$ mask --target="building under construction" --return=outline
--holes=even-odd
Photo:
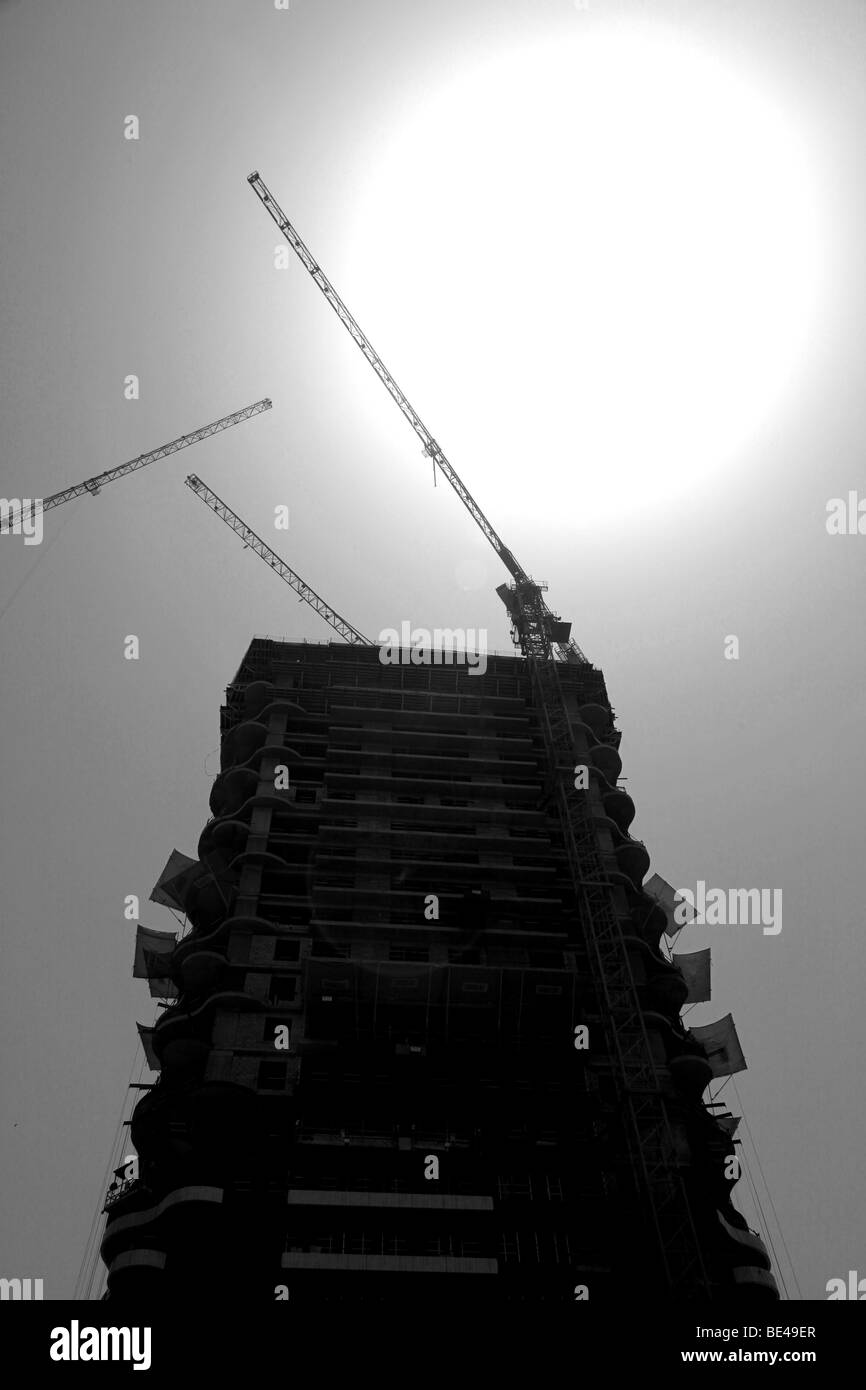
[[[587,664],[562,664],[558,672],[578,760],[588,768],[591,833],[583,892],[575,889],[527,663],[520,658],[489,655],[484,675],[459,665],[382,664],[376,646],[253,641],[222,711],[222,763],[195,861],[173,857],[154,896],[184,909],[191,928],[179,941],[140,929],[138,959],[156,994],[177,995],[145,1039],[160,1078],[135,1107],[131,1132],[140,1171],[112,1192],[102,1250],[110,1297],[171,1295],[226,1280],[257,1298],[303,1300],[616,1301],[637,1290],[692,1300],[777,1297],[766,1250],[731,1204],[731,1130],[700,1099],[714,1072],[703,1048],[679,1022],[689,985],[658,948],[669,918],[640,886],[649,866],[646,848],[627,834],[635,809],[619,781],[619,742],[601,673]]]
[[[708,998],[708,970],[672,961],[660,944],[675,935],[669,903],[645,886],[650,856],[628,833],[636,808],[620,784],[619,734],[601,676],[483,513],[261,180],[253,173],[251,187],[503,563],[513,581],[499,588],[521,656],[487,655],[483,667],[452,651],[382,650],[338,614],[195,476],[188,485],[337,631],[339,645],[253,641],[228,691],[222,718],[221,765],[195,859],[173,852],[152,897],[184,914],[182,936],[138,927],[135,967],[165,1008],[141,1038],[158,1079],[138,1102],[130,1126],[138,1164],[121,1170],[109,1197],[102,1250],[110,1299],[207,1293],[227,1285],[260,1300],[445,1303],[607,1301],[656,1295],[670,1302],[777,1298],[766,1249],[730,1202],[738,1174],[733,1117],[702,1101],[709,1081],[743,1066],[731,1023],[687,1031],[679,1017],[684,1004]]]

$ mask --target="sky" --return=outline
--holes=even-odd
[[[245,180],[258,170],[493,523],[604,674],[622,733],[623,771],[652,868],[673,884],[782,890],[783,930],[772,936],[754,924],[688,927],[677,949],[713,949],[713,1000],[690,1013],[690,1024],[733,1014],[748,1066],[719,1096],[746,1119],[738,1206],[771,1239],[790,1298],[824,1299],[827,1281],[866,1267],[866,1205],[862,1200],[863,907],[860,882],[866,778],[862,596],[866,536],[828,533],[827,502],[866,490],[865,298],[866,7],[848,0],[302,0],[270,0],[0,2],[0,378],[0,487],[5,498],[47,496],[268,395],[272,411],[45,515],[42,545],[0,535],[2,766],[0,997],[2,1276],[44,1278],[45,1298],[71,1297],[124,1130],[142,1074],[134,1025],[155,1015],[145,984],[131,977],[135,925],[123,918],[126,896],[139,895],[144,925],[173,930],[170,913],[146,900],[172,847],[194,855],[218,761],[220,701],[253,634],[326,641],[330,630],[181,483],[195,471],[349,621],[374,637],[388,625],[484,629],[489,650],[511,651],[506,614],[493,591],[507,573],[296,259],[276,267],[277,232]],[[289,533],[273,529],[278,505],[290,507]],[[139,637],[139,660],[124,659],[126,636]]]

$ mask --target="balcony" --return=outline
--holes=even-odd
[[[157,1247],[164,1242],[156,1236],[154,1228],[169,1220],[188,1223],[192,1209],[196,1207],[196,1219],[200,1221],[203,1207],[212,1209],[222,1204],[224,1193],[222,1187],[191,1185],[175,1189],[151,1206],[109,1217],[100,1250],[103,1261],[114,1269],[114,1260],[124,1245],[132,1242],[141,1243],[143,1239],[154,1241]]]
[[[121,1202],[134,1197],[146,1197],[150,1190],[139,1178],[122,1179],[112,1184],[107,1193],[102,1210],[106,1214]]]
[[[759,1266],[768,1271],[772,1268],[769,1255],[760,1236],[749,1229],[742,1229],[730,1223],[720,1210],[717,1215],[723,1231],[744,1261],[743,1267]]]

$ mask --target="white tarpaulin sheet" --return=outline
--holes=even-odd
[[[677,934],[695,915],[694,909],[681,903],[674,888],[658,874],[653,874],[642,886],[644,891],[654,898],[663,909],[667,918],[666,935],[672,940]],[[674,915],[679,906],[679,921]]]
[[[674,955],[674,962],[680,970],[689,988],[686,1004],[692,1004],[709,1001],[711,997],[711,950],[707,948],[698,952]]]
[[[177,850],[173,850],[150,896],[150,900],[159,904],[183,910],[185,893],[194,876],[193,871],[201,868],[198,860],[192,859]]]
[[[153,1049],[152,1039],[154,1031],[153,1027],[142,1025],[138,1022],[137,1028],[147,1063],[151,1070],[157,1071],[161,1070],[161,1064]]]
[[[715,1077],[727,1076],[748,1068],[737,1035],[732,1015],[728,1014],[717,1022],[703,1026],[695,1026],[690,1029],[691,1036],[703,1046]]]

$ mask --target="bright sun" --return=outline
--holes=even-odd
[[[392,132],[368,171],[350,239],[346,295],[354,308],[360,285],[368,305],[358,318],[466,483],[503,533],[510,518],[566,519],[573,526],[655,514],[672,496],[707,490],[714,471],[739,467],[755,431],[773,417],[797,378],[821,301],[826,255],[816,157],[802,126],[783,99],[750,74],[665,30],[644,26],[579,28],[565,41],[466,63],[458,74],[407,95]]]

